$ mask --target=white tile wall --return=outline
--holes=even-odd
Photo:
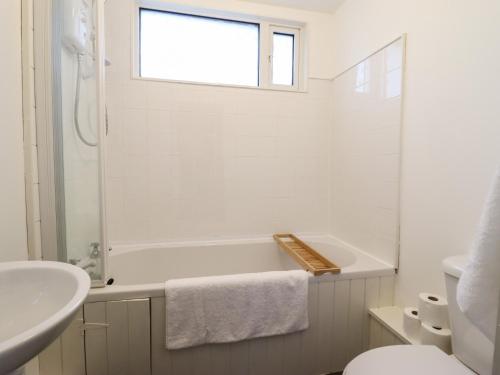
[[[108,170],[110,238],[114,241],[157,241],[184,238],[251,235],[283,231],[322,232],[326,231],[327,209],[327,145],[328,123],[327,82],[312,81],[309,94],[274,92],[256,92],[241,89],[205,87],[157,82],[130,81],[127,87],[137,95],[148,99],[144,102],[126,103],[121,85],[109,79],[108,84],[110,131],[108,138]],[[123,96],[117,103],[113,100],[116,96]]]
[[[113,62],[107,72],[107,97],[110,123],[107,166],[108,188],[109,233],[111,242],[150,242],[183,239],[253,236],[282,231],[323,233],[327,231],[328,166],[329,81],[310,80],[308,93],[296,93],[169,83],[131,79],[130,55],[131,43],[131,8],[121,2],[109,0],[105,10],[114,16],[107,17],[107,57]]]

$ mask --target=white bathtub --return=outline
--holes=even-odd
[[[232,344],[211,345],[174,351],[165,350],[165,309],[164,284],[167,279],[175,278],[298,269],[297,264],[275,244],[271,238],[242,241],[223,241],[204,243],[175,243],[144,246],[115,246],[109,260],[110,274],[114,281],[113,285],[91,291],[84,308],[85,322],[110,324],[121,328],[98,333],[107,337],[88,337],[85,342],[92,344],[86,355],[98,355],[103,350],[108,353],[106,358],[87,358],[87,363],[101,363],[107,370],[116,365],[118,369],[107,373],[120,373],[123,363],[112,364],[109,358],[124,356],[130,358],[129,367],[139,366],[144,374],[191,375],[257,374],[290,375],[318,375],[342,370],[344,365],[367,347],[368,319],[367,308],[393,304],[394,269],[362,252],[348,247],[330,237],[301,237],[307,242],[343,269],[339,275],[310,276],[309,299],[310,329],[301,333],[246,341]],[[103,370],[87,368],[87,375],[98,374]],[[97,351],[98,344],[107,346]],[[138,351],[145,352],[138,356]]]
[[[88,301],[108,300],[112,298],[135,298],[164,296],[164,284],[167,279],[258,272],[301,269],[292,259],[278,247],[272,238],[261,238],[259,239],[215,241],[209,242],[183,242],[148,245],[119,245],[114,247],[109,259],[109,272],[114,281],[113,285],[102,289],[92,289]],[[389,276],[394,274],[394,268],[367,255],[353,248],[350,248],[329,236],[307,236],[303,238],[307,243],[341,267],[341,273],[337,275],[328,274],[319,277],[318,281],[364,278],[375,276]]]

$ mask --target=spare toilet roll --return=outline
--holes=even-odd
[[[431,294],[427,293],[419,293],[419,314],[421,322],[426,324],[430,326],[436,326],[442,328],[449,328],[448,307],[447,302],[445,298],[438,295]]]
[[[403,327],[404,331],[409,338],[414,340],[418,340],[420,334],[421,322],[419,318],[418,310],[413,307],[406,307],[404,310],[403,323]]]
[[[432,345],[436,346],[448,354],[451,354],[451,332],[449,329],[432,326],[422,323],[420,331],[420,340],[422,345]]]

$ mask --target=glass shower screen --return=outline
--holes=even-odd
[[[102,144],[103,104],[101,103],[103,82],[102,75],[104,65],[99,43],[100,39],[100,0],[54,0],[53,34],[54,92],[53,108],[54,118],[54,172],[55,184],[58,260],[75,264],[88,272],[95,285],[104,284],[105,276],[105,263],[107,250],[104,227],[104,209],[102,161]]]

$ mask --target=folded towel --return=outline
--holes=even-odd
[[[459,281],[457,292],[457,301],[460,308],[473,324],[477,327],[494,343],[497,321],[498,304],[500,289],[500,167],[495,177],[483,210],[479,226],[477,231],[468,263]]]
[[[166,303],[166,349],[179,349],[209,343],[224,343],[259,337],[285,334],[308,329],[308,274],[304,271],[281,271],[258,273],[168,280],[165,287]]]

